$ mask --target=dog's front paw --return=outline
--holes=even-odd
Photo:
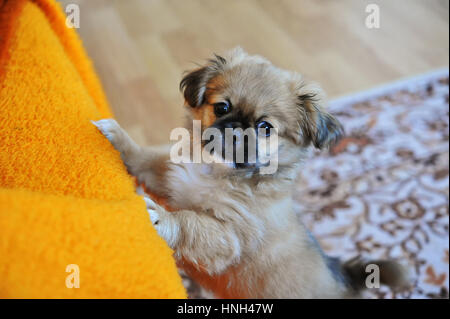
[[[174,248],[179,236],[179,226],[166,210],[162,207],[157,204],[151,199],[146,195],[143,196],[150,219],[157,232],[167,243],[170,247]]]
[[[153,225],[155,225],[155,226],[159,224],[160,216],[157,210],[159,208],[157,204],[151,199],[147,196],[145,196],[143,197],[146,204],[146,207],[150,217],[150,219]]]
[[[96,121],[91,121],[101,132],[115,147],[116,145],[118,140],[119,140],[122,133],[122,130],[120,126],[115,119],[103,119],[102,120]]]

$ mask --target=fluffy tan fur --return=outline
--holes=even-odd
[[[273,174],[261,176],[255,168],[239,171],[229,165],[219,164],[172,163],[169,158],[169,147],[142,147],[136,144],[114,120],[106,120],[101,129],[121,155],[129,171],[153,191],[166,198],[175,211],[171,213],[154,203],[150,204],[154,224],[159,233],[174,250],[179,265],[201,284],[222,298],[339,298],[351,296],[354,291],[327,266],[327,259],[293,211],[291,195],[301,165],[310,144],[322,149],[337,140],[342,133],[340,123],[323,109],[324,94],[316,84],[305,81],[299,74],[278,69],[262,57],[249,55],[239,48],[229,52],[223,57],[216,56],[203,67],[187,74],[181,84],[190,114],[189,119],[202,120],[202,129],[210,127],[218,120],[214,113],[213,105],[225,99],[230,100],[235,110],[247,117],[252,126],[260,117],[270,122],[278,131],[278,170]]]

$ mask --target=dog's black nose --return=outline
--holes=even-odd
[[[224,124],[224,128],[233,128],[231,129],[241,128],[243,127],[241,122],[234,121],[232,122],[227,122]]]
[[[232,137],[233,145],[239,144],[242,143],[242,136],[243,130],[242,132],[243,126],[241,122],[234,121],[230,122],[232,121],[224,123],[224,128],[227,129],[232,129]],[[225,134],[227,134],[227,133],[225,130]]]
[[[235,162],[235,167],[238,169],[244,169],[252,167],[254,167],[254,163],[244,162]]]

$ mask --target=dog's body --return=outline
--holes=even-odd
[[[222,298],[341,298],[354,296],[356,284],[350,272],[337,261],[324,255],[317,243],[305,228],[293,210],[291,194],[307,149],[311,144],[319,148],[325,147],[337,140],[342,133],[340,123],[320,107],[323,100],[321,89],[303,80],[298,74],[278,69],[262,58],[248,55],[240,49],[234,49],[224,58],[216,56],[208,65],[186,75],[181,84],[192,119],[201,120],[203,130],[212,126],[219,129],[241,127],[276,128],[278,132],[278,169],[274,174],[260,175],[261,164],[257,163],[231,164],[222,163],[172,163],[169,157],[169,147],[151,147],[143,148],[136,144],[114,120],[102,120],[95,123],[120,153],[129,171],[154,192],[167,199],[174,212],[169,212],[146,197],[151,218],[158,232],[174,250],[179,265],[201,284]],[[273,138],[269,135],[257,137],[258,141]],[[363,272],[361,263],[356,270]]]

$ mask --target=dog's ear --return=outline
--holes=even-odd
[[[204,102],[204,94],[206,89],[206,85],[208,81],[208,66],[206,66],[190,72],[186,74],[183,78],[180,83],[180,90],[183,91],[184,97],[187,104],[192,107],[196,107],[202,105]]]
[[[183,92],[185,100],[188,105],[192,107],[197,107],[204,104],[206,86],[209,81],[222,70],[227,61],[224,58],[215,54],[213,59],[208,60],[208,64],[205,66],[190,72],[186,74],[183,78],[180,83],[180,90]]]
[[[296,92],[297,105],[300,115],[300,120],[299,118],[301,140],[304,146],[306,146],[312,143],[316,148],[320,149],[325,148],[337,143],[344,134],[343,128],[339,121],[332,115],[324,110],[323,104],[324,102],[324,92],[318,85],[313,83],[305,84],[299,86]]]

